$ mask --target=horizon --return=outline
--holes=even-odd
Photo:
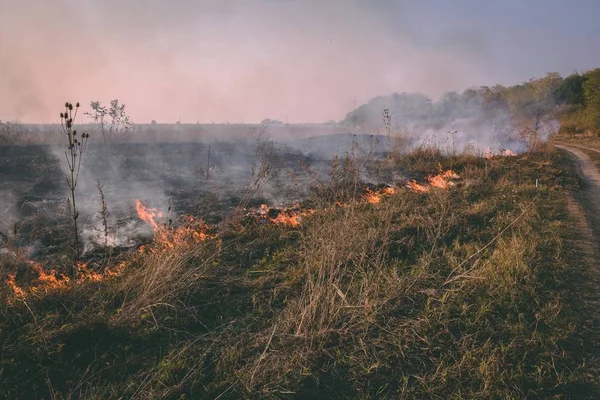
[[[574,5],[564,0],[521,2],[514,0],[497,4],[485,4],[471,0],[414,2],[385,0],[374,4],[358,0],[329,2],[325,5],[312,1],[281,0],[178,2],[176,6],[159,0],[127,2],[86,0],[79,2],[64,0],[53,2],[0,0],[0,119],[32,124],[56,123],[64,101],[80,102],[86,112],[90,101],[99,100],[106,104],[114,98],[125,104],[134,124],[156,122],[191,124],[259,123],[266,118],[294,124],[317,124],[342,120],[348,112],[375,97],[405,92],[419,92],[435,100],[448,91],[460,92],[474,86],[514,85],[555,71],[563,76],[600,66],[600,44],[594,40],[600,33],[593,16],[600,14],[600,3],[585,0]],[[82,114],[80,123],[88,121]]]

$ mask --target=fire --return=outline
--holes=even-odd
[[[296,227],[300,225],[300,215],[294,214],[290,215],[286,215],[283,213],[281,213],[276,217],[270,220],[277,224],[281,224],[288,225],[294,227]]]
[[[26,288],[20,287],[16,284],[16,276],[13,274],[9,274],[6,283],[13,293],[18,298],[25,298],[30,294],[37,295],[66,290],[70,288],[73,282],[79,283],[88,282],[100,282],[108,278],[113,278],[121,275],[127,263],[122,262],[116,266],[105,270],[103,275],[97,272],[89,269],[87,263],[80,262],[76,263],[76,277],[74,281],[68,277],[53,270],[44,269],[40,264],[32,261],[28,261],[31,268],[38,276],[28,284]]]
[[[392,195],[396,193],[396,189],[392,187],[386,187],[376,192],[372,190],[367,188],[365,193],[363,197],[368,203],[373,204],[377,204],[381,202],[383,196],[388,196]]]
[[[450,179],[460,179],[460,176],[453,171],[451,170],[446,170],[439,175],[443,177],[443,178]]]
[[[6,282],[9,287],[12,291],[13,293],[16,297],[21,298],[25,297],[25,292],[21,288],[16,285],[15,280],[15,275],[13,274],[9,274]]]
[[[160,218],[164,215],[159,210],[151,208],[147,208],[140,200],[136,199],[135,204],[136,210],[139,218],[148,223],[152,225],[155,230],[156,230],[160,227],[154,218]]]
[[[78,262],[76,263],[77,271],[78,281],[93,281],[97,282],[102,281],[103,277],[102,275],[92,270],[88,269],[87,263]]]
[[[411,190],[417,193],[428,193],[430,189],[427,187],[418,183],[414,180],[412,180],[407,182],[406,186]]]
[[[514,156],[518,155],[509,149],[500,149],[499,153],[498,155],[507,157],[510,156]],[[488,148],[485,153],[485,158],[490,159],[494,157],[494,154],[490,148]]]
[[[311,209],[301,210],[300,204],[296,203],[292,208],[273,209],[263,203],[259,208],[248,211],[246,215],[255,218],[256,220],[265,221],[280,225],[285,225],[293,227],[297,227],[301,225],[302,217],[313,214],[315,211]],[[276,212],[276,216],[270,217],[269,215],[272,211],[272,210]]]
[[[364,197],[367,202],[371,204],[376,204],[380,203],[381,199],[381,195],[378,193],[374,192],[369,189],[367,189],[367,191]]]
[[[159,225],[156,219],[162,217],[163,213],[157,209],[147,208],[140,200],[136,199],[135,206],[140,219],[148,223],[153,227],[155,235],[154,239],[154,243],[165,248],[172,248],[185,243],[199,243],[212,237],[207,232],[209,227],[201,220],[196,219],[192,216],[183,216],[184,225],[174,228]],[[154,252],[155,249],[143,244],[137,251],[141,253],[150,252]]]
[[[450,179],[460,179],[459,175],[451,170],[447,170],[439,173],[438,175],[432,176],[427,176],[428,183],[433,187],[441,188],[442,189],[446,189],[450,187],[455,186],[455,183]]]
[[[70,283],[70,279],[66,276],[61,274],[57,274],[56,271],[52,271],[46,272],[38,263],[31,262],[33,269],[38,273],[37,284],[31,287],[30,290],[32,293],[37,294],[42,292],[47,293],[54,291],[63,290],[68,288]]]

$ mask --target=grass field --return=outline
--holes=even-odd
[[[544,147],[540,152],[488,159],[471,155],[443,156],[435,150],[422,149],[379,166],[383,170],[399,169],[418,177],[452,169],[459,177],[447,189],[433,188],[423,194],[401,187],[376,202],[364,201],[349,168],[336,169],[329,184],[315,189],[305,203],[315,207],[297,226],[267,223],[240,215],[206,228],[200,241],[178,236],[106,261],[97,275],[83,273],[78,281],[56,283],[32,272],[30,262],[19,253],[2,256],[0,272],[8,282],[0,287],[0,398],[212,398],[550,398],[576,394],[593,396],[584,348],[586,335],[581,291],[588,272],[575,243],[581,239],[578,216],[568,211],[574,205],[570,193],[580,187],[571,161],[563,154]]]

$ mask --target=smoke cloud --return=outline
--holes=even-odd
[[[169,2],[160,0],[134,1],[57,0],[52,2],[0,0],[0,117],[19,118],[22,122],[43,123],[57,121],[57,111],[65,100],[78,101],[87,106],[91,100],[107,101],[115,97],[125,103],[134,122],[197,122],[258,122],[267,117],[292,122],[319,122],[342,119],[347,111],[377,95],[398,91],[419,91],[434,97],[481,81],[488,66],[485,41],[478,32],[458,29],[438,40],[427,38],[423,27],[414,22],[413,2],[313,1],[282,1],[270,0],[240,1],[222,0]]]

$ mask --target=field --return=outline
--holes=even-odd
[[[590,288],[584,212],[572,193],[581,189],[574,165],[566,155],[547,146],[516,156],[483,157],[479,154],[446,154],[428,145],[405,152],[382,153],[369,136],[332,159],[330,154],[315,154],[306,143],[276,150],[268,141],[246,145],[212,144],[210,161],[206,144],[129,144],[90,149],[82,178],[82,236],[89,245],[72,278],[65,276],[72,259],[70,219],[59,211],[67,194],[59,159],[50,148],[28,147],[2,148],[2,195],[19,206],[4,212],[14,218],[5,231],[0,270],[4,283],[0,288],[0,396],[10,398],[443,398],[560,398],[568,395],[594,398],[594,355],[586,354],[592,328],[585,320],[585,294]],[[112,245],[103,244],[97,214],[100,206],[96,180],[102,181],[109,211]],[[315,148],[347,148],[348,138],[344,142]]]

